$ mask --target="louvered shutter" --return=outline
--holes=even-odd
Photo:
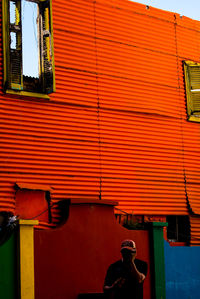
[[[54,86],[54,82],[53,61],[53,47],[52,34],[51,13],[51,5],[50,0],[46,0],[48,1],[41,1],[40,4],[40,14],[41,22],[40,26],[41,30],[41,58],[43,86],[43,92],[48,94],[49,93],[53,92]]]
[[[192,109],[192,113],[200,112],[200,66],[189,66],[188,68],[190,81],[191,89],[191,93]]]
[[[185,62],[184,66],[185,70],[186,92],[187,96],[187,108],[188,116],[194,116],[198,118],[200,115],[200,64],[188,61],[189,62]]]
[[[21,13],[21,0],[17,0],[13,1],[9,1],[9,13],[10,11],[11,3],[14,5],[15,9],[15,16],[13,24],[12,22],[10,13],[9,14],[9,39],[10,43],[9,46],[8,75],[8,83],[7,83],[9,88],[17,90],[22,90],[23,88],[22,64],[22,34]]]

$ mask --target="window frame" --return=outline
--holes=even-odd
[[[52,67],[52,91],[48,92],[44,91],[40,91],[36,92],[27,90],[19,89],[19,90],[8,87],[8,84],[11,84],[10,73],[9,74],[10,68],[10,41],[10,15],[9,10],[10,0],[2,0],[2,29],[3,39],[2,37],[3,45],[3,88],[5,93],[18,95],[21,96],[26,96],[40,98],[48,99],[50,98],[48,94],[52,93],[56,91],[55,82],[55,73],[54,52],[54,48],[53,27],[52,4],[52,0],[48,0],[49,5],[49,15],[50,13],[49,21],[50,31],[51,36],[50,40],[51,46],[52,59],[51,63]],[[41,88],[44,89],[45,87],[44,81],[45,73],[42,67],[40,71],[40,76],[42,77],[42,81]],[[29,0],[36,3],[43,3],[47,0]],[[41,57],[41,52],[40,55],[40,59],[44,60],[44,57]],[[21,70],[21,75],[23,78],[23,74]],[[40,52],[42,51],[40,44]],[[23,56],[21,59],[23,63]]]
[[[184,67],[185,81],[185,85],[187,104],[187,109],[188,121],[199,122],[200,122],[200,107],[199,110],[196,112],[199,114],[193,115],[192,113],[194,112],[193,109],[194,100],[192,98],[191,83],[190,72],[190,68],[195,67],[199,67],[199,77],[200,75],[200,63],[192,61],[184,61]],[[200,90],[198,91],[195,92],[200,95]],[[200,82],[199,83],[200,85]]]
[[[167,215],[166,217],[166,221],[168,224],[167,228],[166,229],[166,239],[170,244],[172,246],[188,246],[189,244],[191,235],[190,230],[189,216],[187,215]],[[174,238],[170,238],[173,234]],[[184,227],[183,225],[184,222]],[[184,230],[184,234],[183,232]]]

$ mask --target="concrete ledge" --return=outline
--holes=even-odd
[[[20,225],[29,225],[34,226],[39,224],[39,221],[37,220],[30,220],[20,219],[19,222]]]

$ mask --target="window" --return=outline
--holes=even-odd
[[[184,63],[185,79],[186,92],[187,100],[187,108],[188,120],[200,122],[200,63],[197,63],[189,61],[185,61]]]
[[[51,93],[55,90],[54,65],[53,44],[53,39],[51,10],[51,0],[3,0],[3,35],[4,57],[4,87],[6,92],[37,96],[42,96]]]
[[[190,230],[189,217],[187,216],[167,216],[168,227],[167,228],[167,237],[170,242],[184,242],[188,243],[190,239]]]

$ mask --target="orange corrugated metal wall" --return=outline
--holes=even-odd
[[[15,210],[14,182],[50,185],[52,189],[51,195],[53,204],[61,198],[97,198],[119,201],[119,208],[129,213],[150,215],[171,214],[181,215],[188,214],[187,201],[199,211],[198,195],[200,190],[199,162],[200,136],[199,123],[187,122],[185,93],[182,60],[200,61],[200,26],[199,22],[178,15],[131,2],[126,0],[59,0],[53,0],[53,16],[56,86],[56,93],[50,95],[50,100],[36,99],[6,95],[0,90],[1,118],[1,208]],[[58,216],[55,205],[53,218],[55,223]],[[1,53],[1,79],[2,77],[2,51]]]

